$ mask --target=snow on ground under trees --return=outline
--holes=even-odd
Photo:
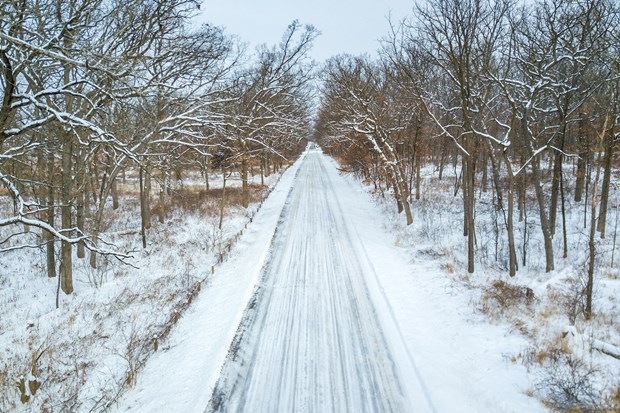
[[[210,177],[210,191],[204,190],[204,178],[197,173],[188,172],[186,177],[173,186],[170,209],[165,224],[158,224],[156,215],[152,219],[152,228],[147,231],[147,248],[142,250],[139,215],[134,213],[139,202],[137,179],[129,172],[125,184],[118,185],[121,196],[120,208],[114,211],[109,207],[103,237],[122,251],[133,251],[129,267],[112,258],[103,260],[95,271],[86,260],[75,259],[75,291],[70,297],[60,292],[60,308],[55,308],[58,278],[47,278],[45,263],[45,252],[40,249],[23,249],[3,254],[0,265],[0,411],[41,411],[58,412],[101,411],[113,402],[122,390],[133,386],[141,366],[156,347],[165,348],[167,334],[201,289],[210,283],[212,264],[217,268],[220,257],[226,259],[239,236],[261,204],[260,200],[270,192],[269,187],[260,187],[260,176],[253,176],[252,202],[247,210],[238,206],[239,199],[235,199],[235,190],[228,189],[228,200],[222,229],[218,229],[222,178],[215,174]],[[226,182],[227,188],[238,188],[242,183],[233,177]],[[266,178],[265,183],[272,187],[278,181],[279,173]],[[33,392],[28,383],[40,382],[40,388]],[[25,392],[20,391],[17,384],[23,380]],[[5,197],[1,208],[11,208]],[[30,400],[23,404],[19,401],[24,395]],[[32,237],[37,237],[38,230],[32,230]]]

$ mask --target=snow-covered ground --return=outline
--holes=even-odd
[[[524,235],[531,244],[527,263],[513,280],[494,266],[493,254],[505,251],[505,239],[492,236],[497,223],[489,193],[480,195],[477,212],[478,266],[475,275],[466,274],[458,198],[453,198],[449,176],[438,182],[433,168],[424,168],[423,199],[414,202],[415,223],[407,228],[389,200],[373,194],[354,177],[340,174],[337,163],[316,148],[307,151],[283,175],[277,186],[250,222],[251,211],[231,210],[223,232],[216,231],[216,217],[203,211],[174,210],[165,225],[155,224],[149,235],[149,248],[135,253],[139,270],[108,262],[95,272],[78,260],[75,294],[62,298],[61,309],[54,309],[55,280],[45,278],[41,250],[24,250],[2,256],[0,284],[0,385],[0,411],[113,411],[117,412],[296,411],[538,412],[548,411],[534,396],[545,397],[544,381],[580,378],[584,370],[597,388],[617,386],[620,362],[591,348],[594,342],[618,347],[618,270],[600,265],[596,275],[595,319],[588,323],[570,319],[566,306],[585,253],[579,208],[568,199],[572,260],[558,260],[556,272],[543,274],[534,209],[529,210],[528,233],[517,232],[518,243]],[[106,231],[111,241],[130,250],[140,239],[126,230],[136,227],[135,216],[123,211],[136,210],[128,197]],[[43,385],[28,404],[21,405],[14,381],[36,375]],[[522,295],[502,303],[506,291],[492,286],[498,279],[517,292],[532,289],[534,300]],[[187,309],[166,337],[159,337],[156,352],[153,337],[167,327],[177,308]],[[238,239],[225,262],[210,270],[231,239]],[[600,262],[609,257],[611,241],[597,241]],[[577,370],[561,370],[571,354],[584,362]],[[117,391],[128,389],[116,403]],[[199,174],[192,185],[202,185]]]
[[[241,238],[230,259],[220,266],[208,286],[181,320],[163,350],[154,355],[138,378],[135,388],[127,394],[114,411],[120,412],[130,411],[143,412],[203,412],[210,399],[213,387],[241,319],[245,307],[251,297],[262,266],[269,254],[269,247],[282,209],[302,160],[300,159],[284,173],[278,185],[265,202],[251,224]]]
[[[104,237],[122,251],[133,251],[134,258],[128,261],[135,267],[126,266],[112,259],[100,259],[96,270],[90,268],[87,260],[74,259],[75,292],[71,296],[60,295],[60,309],[55,308],[57,278],[49,279],[46,274],[45,255],[43,249],[25,249],[2,254],[0,262],[0,412],[67,412],[100,411],[111,404],[121,390],[131,386],[142,365],[154,349],[153,336],[168,332],[178,317],[193,299],[198,288],[208,285],[213,264],[217,272],[220,252],[224,258],[244,227],[253,228],[250,219],[259,206],[257,201],[247,209],[233,206],[227,209],[222,230],[218,229],[219,199],[210,197],[185,199],[185,195],[194,193],[196,188],[183,191],[175,184],[173,196],[177,197],[163,225],[153,216],[153,226],[147,233],[147,249],[142,249],[139,231],[140,224],[136,196],[136,184],[129,173],[127,181],[123,186],[120,210],[106,212]],[[27,384],[35,377],[42,385],[26,404],[22,404],[16,383],[22,376]],[[264,183],[274,186],[279,175],[271,175]],[[39,232],[33,229],[29,235],[34,243],[38,242]],[[214,175],[210,182],[215,189],[221,179]],[[266,194],[267,188],[256,190]],[[185,179],[186,186],[193,183]]]
[[[398,215],[392,199],[377,192],[371,197],[384,228],[391,234],[416,268],[427,268],[417,290],[423,289],[449,312],[459,312],[469,326],[452,345],[460,350],[479,347],[480,351],[470,356],[472,363],[486,363],[488,352],[499,352],[518,369],[528,368],[530,383],[525,386],[527,393],[562,411],[578,407],[588,411],[616,411],[620,406],[620,311],[620,281],[615,237],[620,200],[618,190],[612,190],[606,239],[596,236],[596,263],[594,277],[594,314],[591,321],[584,320],[584,289],[588,255],[588,241],[589,219],[584,221],[584,208],[589,215],[590,197],[579,203],[574,201],[571,186],[566,187],[566,215],[568,238],[568,253],[566,258],[561,258],[563,245],[561,221],[559,217],[554,242],[556,270],[546,274],[542,237],[538,221],[538,211],[533,192],[529,193],[525,220],[519,221],[515,210],[515,237],[518,248],[519,271],[514,278],[508,277],[507,244],[502,213],[497,207],[492,190],[477,193],[476,210],[476,270],[474,274],[467,274],[466,238],[462,236],[462,199],[454,190],[459,171],[445,169],[443,179],[439,181],[437,168],[430,164],[422,170],[421,199],[413,201],[414,223],[407,227],[403,216]],[[494,325],[496,333],[505,336],[504,344],[494,349],[488,324]],[[486,346],[465,344],[478,336],[482,342],[490,340]],[[618,177],[616,173],[612,180],[612,188],[618,188]],[[446,292],[453,297],[448,302],[442,299]],[[412,291],[403,286],[402,294],[409,295]],[[565,174],[573,173],[571,165],[567,165]],[[450,325],[445,328],[459,330],[458,326]],[[615,250],[615,265],[610,264]]]
[[[507,333],[504,327],[489,325],[473,312],[466,296],[457,295],[432,259],[411,261],[409,251],[394,245],[394,235],[385,229],[380,209],[372,203],[364,188],[352,179],[339,175],[336,163],[317,150],[310,151],[289,170],[253,222],[253,229],[244,235],[235,256],[220,268],[212,283],[181,321],[165,350],[157,353],[147,365],[136,386],[121,402],[116,411],[160,412],[201,412],[208,408],[232,411],[393,411],[464,412],[529,412],[546,411],[540,403],[525,394],[531,385],[526,369],[510,360],[525,344],[525,339]]]

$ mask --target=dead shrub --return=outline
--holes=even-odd
[[[482,294],[482,311],[488,315],[499,315],[504,314],[509,310],[519,306],[530,306],[535,298],[532,288],[515,285],[512,285],[502,280],[495,280],[491,285],[484,288]]]
[[[536,390],[542,397],[546,404],[557,411],[568,412],[603,412],[607,410],[602,406],[604,399],[600,391],[593,384],[598,381],[600,372],[595,368],[587,364],[581,359],[561,349],[549,349],[540,360],[543,369],[541,378],[536,385]]]
[[[560,309],[561,307],[569,320],[570,325],[574,325],[580,315],[581,316],[585,314],[586,300],[586,281],[584,276],[578,276],[567,279],[562,290],[559,295],[560,301]]]

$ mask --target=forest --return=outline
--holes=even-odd
[[[620,137],[620,6],[615,0],[550,0],[522,3],[509,0],[430,0],[412,5],[411,17],[391,22],[375,56],[340,54],[319,65],[309,54],[320,30],[295,20],[285,29],[280,43],[251,50],[241,40],[215,24],[194,25],[192,18],[204,4],[197,0],[0,0],[0,290],[0,353],[0,394],[0,411],[33,402],[43,411],[104,411],[135,383],[135,377],[216,269],[229,255],[284,173],[313,141],[338,162],[341,173],[362,181],[408,252],[437,262],[454,284],[469,290],[472,303],[494,323],[508,323],[532,344],[512,360],[547,371],[533,393],[557,411],[612,411],[620,405],[618,377],[609,375],[620,358],[619,283],[617,236],[620,211],[618,144]],[[108,375],[96,373],[95,354],[101,341],[125,361]],[[566,335],[580,338],[580,344],[566,343]],[[153,277],[139,280],[141,267]],[[119,328],[122,334],[110,340],[110,331]]]
[[[209,189],[208,170],[236,171],[241,175],[243,206],[249,205],[248,170],[258,164],[263,172],[300,150],[300,141],[309,127],[310,64],[306,55],[317,30],[292,22],[279,46],[263,49],[251,63],[242,46],[218,28],[207,25],[195,30],[187,22],[200,3],[193,0],[153,1],[94,1],[2,2],[1,15],[12,17],[2,21],[2,103],[0,118],[1,180],[14,205],[13,212],[2,218],[0,225],[15,228],[2,242],[2,252],[46,246],[48,277],[55,277],[58,271],[60,289],[66,294],[73,293],[72,272],[73,250],[78,258],[88,257],[91,267],[96,268],[98,255],[111,255],[123,261],[129,256],[100,238],[103,213],[111,197],[113,210],[119,207],[117,184],[128,169],[138,173],[140,185],[139,210],[144,248],[147,242],[144,230],[151,227],[151,208],[156,209],[159,221],[163,224],[172,175],[181,180],[184,169],[200,170],[207,178],[204,185]],[[62,251],[56,264],[56,242]],[[43,230],[33,237],[32,228]]]
[[[549,1],[523,8],[511,2],[459,1],[433,1],[417,9],[414,18],[392,26],[394,30],[383,41],[380,60],[342,55],[329,60],[322,74],[324,94],[315,132],[331,152],[342,158],[347,171],[361,175],[383,193],[389,192],[409,225],[413,222],[412,199],[420,200],[421,166],[435,164],[440,181],[446,168],[458,169],[453,192],[462,199],[462,226],[467,245],[467,272],[474,273],[476,260],[476,192],[490,191],[507,244],[506,257],[498,257],[499,264],[515,276],[519,266],[518,249],[525,261],[529,242],[516,243],[515,226],[525,221],[526,208],[531,197],[535,197],[538,228],[543,240],[546,272],[553,271],[558,257],[567,258],[569,247],[566,199],[570,196],[583,210],[583,228],[590,232],[586,316],[590,316],[596,239],[607,236],[614,205],[609,203],[614,170],[614,151],[620,138],[618,104],[618,48],[620,36],[617,5],[612,2]],[[562,240],[560,251],[553,247],[556,237]]]

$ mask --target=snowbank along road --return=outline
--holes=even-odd
[[[384,332],[386,320],[378,315],[366,281],[373,270],[360,239],[347,221],[347,211],[342,209],[335,181],[341,179],[332,163],[320,151],[310,150],[299,169],[292,189],[283,208],[270,252],[254,294],[248,305],[207,408],[207,412],[409,412],[426,402],[421,400],[412,401],[411,383],[404,383],[400,369],[413,367],[394,357],[392,350],[394,345]],[[416,411],[434,411],[430,404]]]

